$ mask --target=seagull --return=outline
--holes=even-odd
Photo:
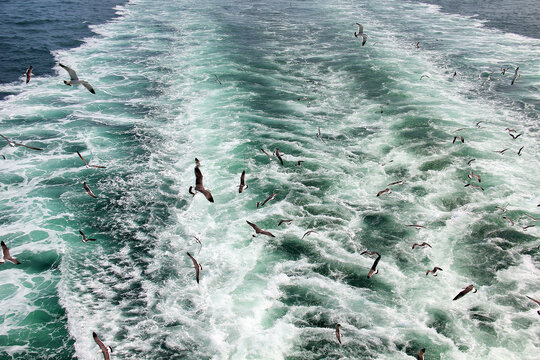
[[[297,166],[302,166],[302,163],[306,161],[303,160],[299,160],[296,165]]]
[[[467,162],[467,165],[470,165],[473,161],[477,160],[474,158],[470,160]]]
[[[202,268],[202,267],[192,255],[188,252],[187,254],[191,259],[194,265],[194,266],[196,273],[196,280],[199,285],[199,279],[200,271]]]
[[[469,180],[470,179],[477,178],[479,183],[481,182],[481,176],[477,174],[474,174],[473,171],[470,171],[468,175]]]
[[[540,306],[540,301],[537,300],[528,296],[526,296],[526,297]],[[540,316],[540,310],[536,312],[539,314]]]
[[[341,324],[337,323],[339,324],[336,324],[336,337],[339,343],[342,344],[341,339],[340,330]]]
[[[196,166],[194,170],[195,170],[196,181],[195,190],[196,191],[200,192],[205,195],[205,196],[209,202],[214,203],[214,200],[212,195],[210,191],[204,188],[203,183],[203,176],[198,166]],[[194,187],[190,186],[189,191],[193,196],[197,192],[193,192],[193,188]]]
[[[430,76],[426,74],[422,75],[421,74],[420,80],[424,78],[425,77],[430,78]]]
[[[88,241],[96,241],[96,239],[92,238],[87,238],[84,233],[80,230],[79,231],[79,232],[82,236],[82,242],[84,243]]]
[[[261,208],[263,206],[269,201],[273,200],[277,194],[278,193],[274,193],[272,194],[262,202],[262,205],[261,202],[257,202],[256,207],[258,208],[260,204]]]
[[[500,153],[502,155],[503,154],[505,154],[503,153],[509,149],[507,148],[504,149],[499,151],[495,151],[493,152]]]
[[[97,197],[91,190],[88,186],[86,182],[84,182],[83,185],[84,185],[84,189],[86,190],[88,194],[94,198],[98,198]]]
[[[518,137],[522,135],[523,134],[519,134],[515,136],[513,134],[509,133],[509,134],[513,139],[514,140],[518,138]]]
[[[239,189],[239,193],[243,193],[242,192],[244,188],[247,189],[248,187],[249,186],[245,184],[245,171],[244,169],[241,175]]]
[[[457,75],[457,71],[454,71],[452,78],[455,78]]]
[[[503,216],[503,220],[504,219],[508,220],[511,224],[513,227],[514,223],[509,217],[505,216]]]
[[[420,42],[416,42],[415,46],[417,49],[420,48]]]
[[[507,127],[504,129],[507,130],[510,134],[512,132],[516,132],[516,130],[515,129],[511,129]]]
[[[276,148],[274,154],[278,159],[280,161],[281,165],[284,165],[283,160],[279,151],[278,148]]]
[[[419,230],[422,228],[426,229],[425,228],[427,227],[421,225],[413,224],[409,224],[411,225],[407,225],[405,226],[412,227],[413,227]]]
[[[378,197],[383,194],[389,192],[387,193],[391,192],[390,188],[387,188],[383,190],[378,192],[376,196]]]
[[[515,72],[513,78],[511,82],[511,85],[513,85],[515,81],[520,75],[518,74],[519,66],[515,69]]]
[[[93,94],[95,94],[95,90],[92,87],[87,81],[79,79],[75,71],[67,66],[63,65],[64,64],[59,64],[59,66],[60,66],[68,72],[70,76],[70,81],[64,81],[64,85],[65,84],[69,86],[76,85],[82,85]]]
[[[454,136],[452,143],[454,144],[456,140],[456,139],[460,139],[462,143],[464,143],[464,139],[463,136]]]
[[[323,140],[321,132],[320,127],[318,127],[318,134],[317,132],[316,137],[320,139],[324,144],[326,142]]]
[[[355,32],[354,34],[357,39],[361,34],[362,38],[362,46],[364,46],[367,40],[367,35],[363,33],[363,27],[361,24],[357,23],[356,24],[358,27],[358,32]]]
[[[287,224],[292,222],[292,220],[288,219],[283,219],[279,221],[278,226],[279,226],[283,223],[287,223]]]
[[[403,180],[401,180],[399,181],[393,182],[387,185],[388,186],[399,185],[403,184]]]
[[[200,244],[200,247],[198,253],[199,255],[202,248],[202,243],[198,237],[194,236],[193,237],[197,242],[198,243]]]
[[[517,156],[521,156],[521,151],[523,150],[524,146],[522,146],[519,150],[517,154],[519,155]]]
[[[78,151],[77,152],[78,156],[82,159],[86,166],[86,168],[94,167],[95,168],[105,168],[105,166],[91,165],[88,164],[88,163]]]
[[[3,259],[1,263],[4,263],[6,259],[7,260],[8,260],[14,264],[16,264],[17,265],[21,263],[15,258],[10,255],[9,249],[5,243],[3,242],[5,241],[1,241],[2,252],[3,254]]]
[[[5,154],[4,156],[3,154],[1,155],[4,160],[6,160]]]
[[[457,295],[453,298],[453,301],[457,300],[464,296],[472,290],[474,289],[473,293],[476,293],[477,291],[472,284],[465,288]]]
[[[530,225],[522,227],[522,228],[525,232],[528,228],[535,227],[535,225]]]
[[[495,208],[503,212],[507,212],[505,211],[507,210],[498,206]]]
[[[109,350],[107,348],[104,344],[99,338],[97,334],[94,332],[93,331],[93,336],[94,340],[98,345],[100,348],[104,356],[104,359],[106,360],[110,360]]]
[[[425,348],[422,348],[417,354],[417,360],[424,360],[424,358]]]
[[[214,74],[216,80],[221,86],[222,84],[218,77],[216,77],[218,76]]]
[[[473,188],[482,189],[480,190],[484,191],[484,188],[480,186],[472,184],[467,184],[463,187],[469,187],[469,186]]]
[[[423,244],[414,243],[412,247],[413,250],[416,246],[422,247],[427,246],[431,248],[432,248],[431,245],[426,242],[421,243]]]
[[[20,146],[22,146],[31,149],[41,151],[44,149],[38,148],[37,148],[25,145],[21,143],[14,142],[10,140],[6,137],[4,135],[0,134],[0,138],[1,137],[6,140],[11,147]]]
[[[308,236],[312,233],[317,233],[316,231],[310,230],[305,233],[304,234],[302,238],[302,239],[307,236]]]
[[[509,69],[507,68],[501,68],[501,74],[504,75],[505,75],[505,72]]]
[[[32,74],[33,76],[34,74],[32,73],[33,67],[34,66],[29,66],[29,67],[25,73],[26,77],[26,84],[28,84],[30,82]]]
[[[540,218],[536,218],[528,214],[526,214],[524,215],[530,218],[534,221],[536,221],[540,220]]]
[[[485,121],[481,121],[477,122],[475,126],[478,128],[480,128],[479,124],[484,122]]]
[[[262,234],[265,235],[272,237],[276,237],[274,235],[267,231],[260,229],[257,225],[252,223],[248,221],[246,221],[255,231],[257,233],[251,236],[256,237],[257,235],[256,234]]]
[[[261,152],[262,150],[268,157],[271,162],[272,160],[272,159],[269,153],[268,152],[261,148]]]
[[[436,272],[439,271],[443,271],[443,269],[439,267],[434,267],[433,270],[427,270],[426,275],[426,277],[429,273],[433,273],[433,276],[437,276]]]
[[[376,274],[378,273],[378,269],[377,271],[376,268],[380,260],[381,256],[378,252],[373,252],[371,253],[367,251],[365,251],[361,253],[361,255],[365,254],[372,255],[377,255],[377,257],[374,262],[367,276],[368,279],[372,277],[372,275]]]

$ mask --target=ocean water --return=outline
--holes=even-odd
[[[113,348],[112,359],[413,359],[420,348],[426,348],[426,359],[535,359],[540,349],[538,306],[524,296],[540,299],[538,235],[535,218],[540,218],[539,172],[540,40],[486,26],[486,19],[445,12],[437,5],[399,1],[180,1],[133,0],[115,7],[116,18],[90,28],[94,34],[77,47],[52,51],[53,60],[71,66],[96,89],[96,96],[81,87],[65,87],[66,72],[57,66],[50,75],[36,75],[28,85],[19,80],[0,85],[0,93],[12,94],[0,102],[0,134],[45,151],[40,152],[0,142],[0,219],[0,237],[22,265],[0,264],[0,359],[103,359],[92,332]],[[194,158],[199,158],[205,186],[213,192],[215,204],[187,192],[194,183]],[[370,279],[366,276],[374,260],[361,252],[380,252],[379,272]],[[354,36],[356,22],[362,23],[369,40],[363,48]],[[253,237],[248,220],[276,235]],[[260,149],[283,152],[284,165],[269,159]],[[470,283],[479,290],[456,301],[451,299]],[[202,266],[199,285],[188,253],[192,253]],[[91,164],[105,165],[106,169],[86,168],[75,152],[80,151]],[[238,194],[239,175],[244,169],[249,188]],[[274,192],[277,197],[258,209],[255,204]],[[85,181],[99,198],[93,200],[82,188]],[[437,277],[424,275],[434,265],[442,268]],[[98,240],[82,244],[79,230]],[[342,345],[335,338],[335,324],[341,323]],[[433,247],[411,249],[412,244],[426,241]],[[520,77],[510,86],[515,67],[519,66]],[[481,176],[481,183],[467,177],[470,171]],[[278,226],[279,219],[293,219],[291,224]],[[516,129],[514,141],[505,128]],[[484,190],[463,186],[468,183],[482,186]],[[387,186],[393,191],[376,197]],[[405,225],[424,225],[420,231]]]

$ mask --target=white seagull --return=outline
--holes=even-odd
[[[64,79],[64,84],[69,85],[67,86],[78,85],[82,85],[87,89],[93,94],[95,94],[95,90],[93,88],[87,81],[79,79],[75,71],[67,66],[66,66],[62,64],[58,64],[63,68],[69,73],[70,77],[70,81],[65,81]]]

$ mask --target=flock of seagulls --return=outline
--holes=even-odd
[[[202,193],[210,203],[214,203],[214,199],[210,191],[203,186],[203,175],[200,169],[200,160],[195,157],[195,186],[190,186],[188,192],[194,196],[198,193]],[[62,64],[58,64],[70,75],[70,80],[64,81],[66,86],[83,85],[91,94],[97,94],[88,81],[79,79],[77,73],[71,68]],[[0,264],[10,261],[18,266],[21,262],[12,256],[6,244],[2,240],[1,244],[3,256],[0,260]],[[382,256],[377,252],[370,252],[366,250],[360,255],[377,256],[367,275],[368,279],[380,271],[376,269]],[[110,360],[111,346],[107,347],[99,338],[97,334],[93,332],[94,340],[101,350],[105,360]],[[41,152],[43,149],[16,142],[1,134],[0,135],[11,147],[23,147]],[[364,32],[363,24],[356,23],[357,29],[354,33],[355,38],[362,38],[361,46],[365,46],[368,36]],[[251,236],[263,235],[275,237],[271,232],[262,229],[255,224],[246,220],[247,224],[256,232]],[[186,252],[194,265],[196,281],[199,285],[202,267],[191,254]],[[479,290],[471,284],[464,288],[452,300],[458,300],[470,292],[475,293]],[[376,197],[393,192],[390,187],[403,184],[402,180],[390,183],[384,190],[378,191]],[[245,169],[241,174],[238,188],[239,194],[248,188],[245,179]],[[91,165],[77,150],[77,154],[87,168],[97,168],[102,169],[106,166],[96,165]],[[270,201],[275,199],[277,193],[273,193],[264,200],[256,203],[257,208],[262,207]],[[338,342],[342,345],[341,324],[337,323],[335,329],[335,334]],[[281,152],[276,148],[272,154],[283,167],[284,161]],[[33,66],[29,66],[25,74],[25,80],[27,84],[31,81]],[[428,269],[425,276],[432,274],[435,278],[438,271],[444,270],[436,265],[432,270]],[[476,179],[481,184],[481,176],[471,170],[468,175],[468,179]],[[83,232],[79,230],[83,243],[96,241],[96,238],[87,238]],[[83,185],[86,192],[93,198],[98,198],[92,191],[85,181]],[[432,247],[428,242],[414,243],[412,249],[419,247]],[[515,130],[506,128],[506,129],[514,141],[523,134],[514,135]],[[513,86],[519,75],[519,67],[516,67],[511,83]],[[424,360],[425,347],[417,352],[417,359]],[[452,141],[453,145],[458,140],[464,143],[464,137],[460,135],[455,135]],[[291,223],[292,219],[280,219],[278,226]],[[419,230],[425,228],[425,226],[415,224],[405,225]],[[484,190],[481,186],[469,183],[464,186]],[[324,143],[320,127],[315,136]],[[302,235],[303,239],[316,231],[308,230]],[[265,150],[261,148],[262,152],[273,162],[272,156]],[[526,297],[540,306],[540,301],[528,296]],[[514,225],[514,221],[506,216],[502,217]],[[221,80],[214,74],[216,82],[222,85]],[[296,166],[302,166],[303,160],[298,160]],[[467,162],[468,166],[477,159],[471,159]],[[502,155],[508,148],[496,152]],[[520,157],[524,146],[517,151]],[[502,74],[504,75],[508,68],[502,68]],[[525,230],[535,225],[529,225],[522,228]],[[483,121],[480,121],[475,124],[478,128]],[[196,241],[202,246],[201,241],[195,236]],[[300,101],[309,99],[305,97],[297,99]],[[506,212],[505,208],[497,207],[501,211]],[[540,220],[526,214],[535,221]],[[417,42],[415,46],[419,48],[421,43]],[[422,74],[421,78],[426,77],[430,76]],[[383,105],[381,105],[381,113],[383,113]],[[454,78],[458,72],[454,72]],[[490,72],[488,79],[492,76]]]

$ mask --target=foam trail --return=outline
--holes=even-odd
[[[39,277],[49,276],[51,296],[62,305],[45,328],[58,320],[70,331],[55,337],[52,347],[81,359],[92,359],[98,350],[90,334],[95,330],[118,358],[211,358],[302,359],[321,358],[406,359],[425,346],[427,355],[454,359],[481,358],[523,358],[537,352],[538,317],[524,295],[537,296],[537,228],[521,229],[532,221],[525,214],[538,217],[538,85],[537,41],[484,28],[477,19],[441,14],[436,6],[413,3],[332,2],[315,4],[282,2],[169,2],[157,5],[154,1],[135,0],[118,9],[120,18],[93,28],[97,35],[78,49],[55,52],[57,60],[74,68],[95,87],[97,95],[62,85],[63,75],[32,79],[38,84],[4,100],[0,112],[2,133],[45,148],[43,155],[4,147],[9,160],[0,162],[4,198],[0,204],[6,228],[3,235],[20,258],[50,254],[53,264],[38,271]],[[17,287],[15,295],[2,303],[17,320],[29,311],[46,308],[26,295],[41,295],[42,289],[28,290],[16,283],[37,281],[35,273],[21,266],[12,270],[4,289]],[[509,47],[523,72],[518,84],[509,86],[509,75],[496,74],[485,84],[477,75],[506,64]],[[215,204],[186,191],[194,182],[194,157],[200,159],[205,186],[213,192]],[[48,345],[8,343],[10,353],[32,354]],[[380,252],[379,274],[366,278],[373,259],[360,254],[364,250]],[[469,170],[481,174],[484,191],[465,187]],[[362,22],[369,39],[363,48],[353,36],[355,21]],[[277,235],[253,237],[246,219]],[[480,291],[453,302],[452,297],[472,282]],[[286,165],[268,159],[259,149],[282,151]],[[194,255],[203,267],[199,286],[187,251]],[[85,169],[75,151],[107,169]],[[239,195],[237,186],[243,169],[249,188]],[[99,241],[82,244],[78,235],[79,228]],[[335,323],[342,324],[343,345],[338,344],[334,336]],[[254,205],[275,191],[277,198],[259,209]],[[444,269],[435,277],[425,277],[425,270],[436,265]],[[514,141],[503,128],[515,127],[523,135]],[[81,182],[89,183],[99,199],[89,198]],[[377,192],[398,180],[391,193],[376,197]],[[414,242],[428,241],[433,248],[410,249]],[[506,215],[517,223],[512,227],[495,206],[507,207]],[[16,334],[19,324],[7,322],[6,335]],[[276,225],[283,218],[294,219],[290,225]],[[406,224],[422,224],[427,229],[415,230]],[[451,143],[457,133],[466,141]],[[317,231],[302,240],[307,229]],[[504,156],[493,152],[508,147]],[[23,297],[19,308],[9,307]],[[323,141],[315,136],[320,126]]]

